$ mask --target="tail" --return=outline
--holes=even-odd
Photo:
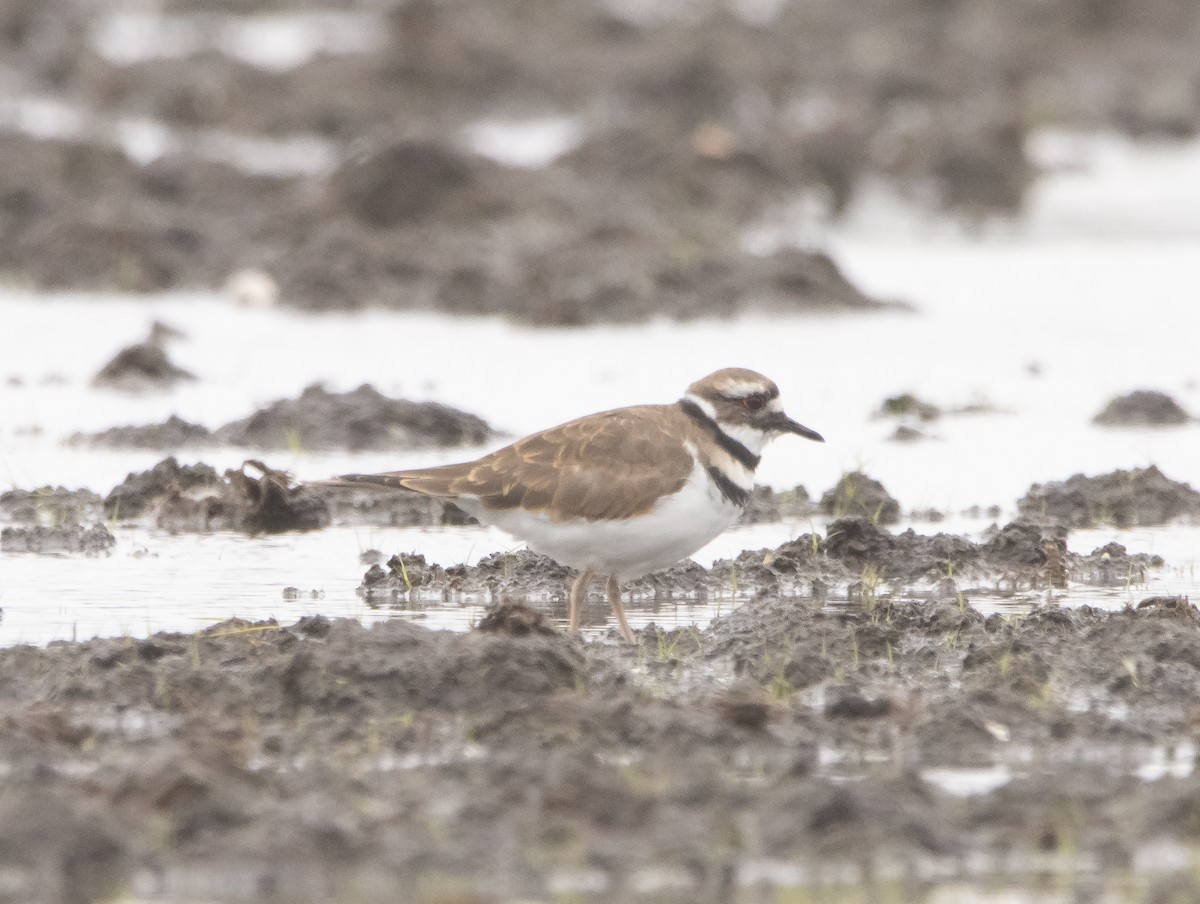
[[[451,487],[452,482],[462,473],[457,466],[451,465],[426,469],[370,474],[347,474],[328,480],[310,482],[306,485],[318,488],[335,488],[358,487],[409,491],[432,497],[452,497],[458,494]]]

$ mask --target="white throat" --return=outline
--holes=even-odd
[[[732,439],[736,440],[755,456],[760,456],[763,450],[772,437],[767,433],[755,427],[743,424],[730,424],[717,420],[716,422],[720,430]]]
[[[692,393],[686,393],[684,399],[699,408],[718,428],[724,434],[740,443],[751,453],[756,456],[761,456],[762,451],[768,441],[772,438],[770,434],[751,426],[743,424],[731,424],[721,421],[717,416],[715,408],[709,401]]]

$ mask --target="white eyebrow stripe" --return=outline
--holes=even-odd
[[[743,398],[758,394],[765,394],[768,390],[761,384],[756,382],[738,381],[732,381],[720,385],[717,390],[723,395],[730,398]]]

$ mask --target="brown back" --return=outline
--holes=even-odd
[[[351,477],[356,482],[401,488],[436,497],[474,496],[490,510],[520,508],[531,511],[565,510],[589,520],[632,517],[649,511],[662,494],[680,490],[693,469],[693,456],[679,442],[680,435],[689,436],[697,432],[692,421],[675,404],[638,406],[599,413],[534,434],[474,461],[430,468]]]

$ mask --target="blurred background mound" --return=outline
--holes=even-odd
[[[746,233],[784,208],[804,220],[836,217],[852,207],[865,186],[884,184],[913,203],[970,220],[1017,213],[1037,168],[1027,141],[1035,130],[1053,128],[1174,137],[1194,136],[1200,115],[1200,10],[1192,0],[1078,0],[990,3],[979,0],[746,0],[640,3],[623,0],[423,0],[319,4],[302,0],[172,0],[81,4],[67,0],[0,0],[0,270],[9,281],[44,289],[214,289],[245,271],[267,276],[266,297],[312,309],[376,306],[508,315],[523,321],[560,325],[704,316],[752,308],[823,310],[872,306],[827,257],[805,249],[757,259],[746,250]]]

